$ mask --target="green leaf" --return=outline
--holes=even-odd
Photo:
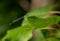
[[[28,41],[46,41],[46,40],[43,34],[40,29],[36,29],[34,30],[33,31],[33,35],[31,39]]]
[[[29,24],[28,20],[26,16],[23,21],[22,26],[26,25],[30,25],[30,22]]]
[[[36,41],[46,41],[46,40],[43,34],[42,34],[41,30],[36,30]]]
[[[60,22],[60,17],[58,16],[52,16],[54,17],[45,18],[47,19],[41,18],[33,17],[29,17],[28,20],[30,24],[37,28],[46,27],[50,26],[50,25],[58,23],[59,20]]]
[[[53,37],[49,38],[48,37],[47,41],[60,41],[60,40],[57,39]]]
[[[26,14],[28,15],[25,16],[29,17],[34,16],[39,17],[39,18],[44,16],[48,14],[51,10],[53,7],[52,5],[46,5],[48,6],[38,8]]]
[[[28,41],[32,36],[32,30],[31,26],[26,25],[26,26],[19,27],[15,29],[9,30],[6,35],[2,40],[3,41]]]
[[[60,29],[56,31],[55,36],[56,38],[60,39]]]

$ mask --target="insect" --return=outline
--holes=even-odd
[[[0,0],[0,38],[1,38],[5,35],[7,30],[15,28],[18,26],[20,26],[21,22],[22,22],[23,18],[20,17],[23,17],[28,11],[27,7],[28,9],[29,7],[29,6],[28,7],[26,3],[27,1],[29,5],[29,2],[28,0],[23,1],[25,0],[19,0],[21,1],[17,0]],[[25,8],[24,4],[25,4],[27,8]],[[14,24],[13,21],[15,21]],[[20,20],[18,19],[21,18]],[[17,21],[14,20],[19,20]],[[19,2],[20,2],[20,3],[19,4]],[[22,5],[23,5],[23,6],[22,7]],[[12,23],[12,24],[11,25],[11,23]],[[15,25],[16,25],[16,26],[15,27]]]

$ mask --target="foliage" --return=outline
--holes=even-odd
[[[45,33],[48,31],[49,32],[48,29],[49,28],[50,31],[49,25],[50,26],[54,24],[57,24],[60,21],[60,19],[59,20],[60,16],[51,16],[47,18],[43,18],[45,15],[48,15],[48,14],[54,6],[48,4],[48,5],[46,5],[45,7],[41,7],[31,11],[31,12],[29,12],[24,16],[24,19],[23,22],[22,22],[21,27],[19,23],[19,26],[16,26],[16,28],[13,29],[7,30],[7,33],[4,35],[4,37],[0,39],[0,41],[60,41],[60,29],[56,30],[56,32],[55,32],[52,37],[48,34]],[[0,26],[0,28],[1,28],[0,31],[4,32],[5,30],[3,31],[3,30],[1,30],[1,29],[6,29],[7,27],[12,27],[13,28],[13,26],[10,26],[8,25],[12,20],[15,19],[19,17],[19,12],[16,11],[16,8],[18,8],[18,7],[15,7],[15,9],[13,9],[13,11],[10,11],[9,13],[7,13],[8,15],[5,16],[6,13],[4,13],[2,14],[0,13],[1,16],[0,16],[0,24],[4,24]],[[22,11],[20,12],[20,16],[22,16],[21,14],[23,14],[22,11],[24,12],[26,12],[22,10]],[[36,32],[35,32],[36,35],[34,36],[34,35],[32,31],[34,31],[35,30]],[[44,34],[42,30],[45,30],[46,31]],[[20,8],[20,10],[17,10],[20,11],[22,9]],[[18,15],[15,15],[16,12]],[[55,29],[51,29],[51,30],[55,30]],[[14,27],[15,27],[15,24],[14,24]],[[2,21],[1,19],[3,19]],[[44,28],[42,29],[42,28]],[[2,33],[0,32],[0,33]],[[46,36],[46,35],[48,35]],[[9,14],[10,13],[10,14]],[[15,15],[15,16],[14,15]],[[20,21],[20,20],[19,20]],[[47,31],[46,30],[47,30]],[[47,37],[47,38],[46,38]]]

